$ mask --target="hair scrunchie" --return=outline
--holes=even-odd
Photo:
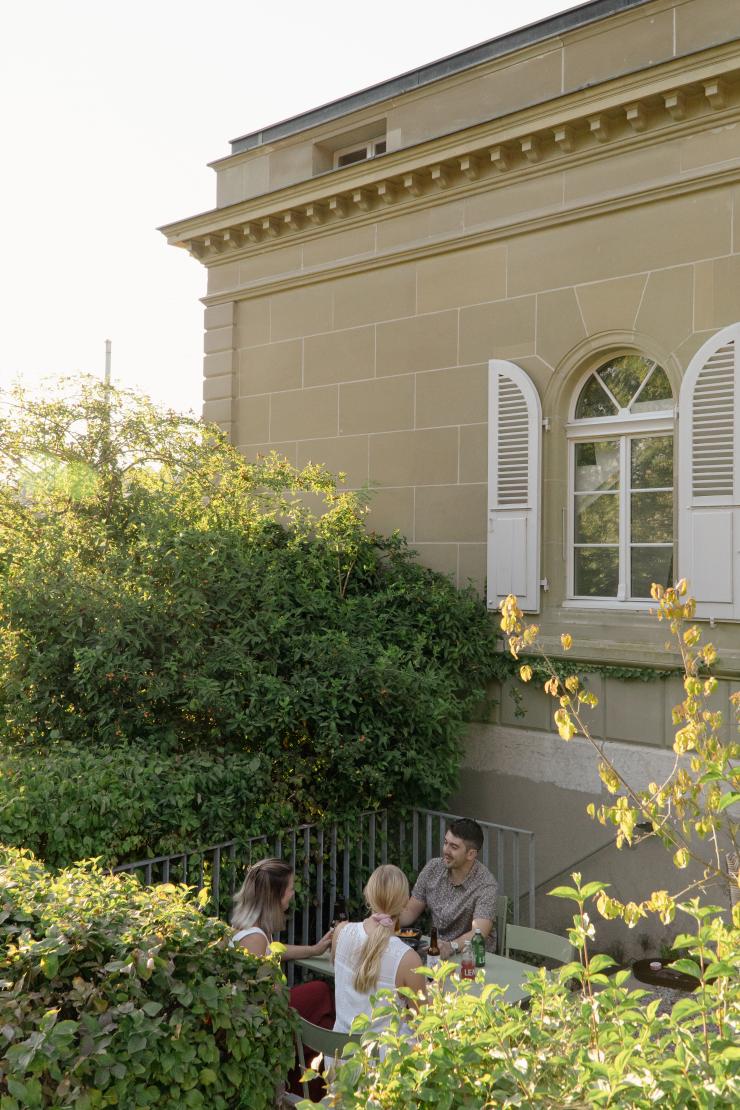
[[[395,929],[395,924],[393,919],[389,915],[381,913],[373,913],[370,918],[381,926],[391,930]]]

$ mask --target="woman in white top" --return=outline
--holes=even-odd
[[[235,896],[231,922],[235,932],[231,942],[260,957],[268,955],[271,941],[284,927],[286,914],[294,893],[294,872],[284,860],[270,858],[258,862],[248,869],[242,886]],[[296,985],[290,989],[290,1004],[297,1012],[313,1024],[330,1030],[334,1017],[333,997],[328,986],[322,979]],[[282,960],[307,958],[323,954],[331,944],[332,933],[331,929],[316,945],[285,945]],[[301,1071],[295,1068],[288,1075],[289,1089],[296,1094],[303,1093],[299,1082]],[[305,1056],[309,1058],[309,1049],[306,1045]]]
[[[294,893],[294,873],[289,864],[279,859],[269,858],[258,862],[248,868],[243,884],[235,896],[231,922],[235,930],[232,942],[259,956],[267,956],[270,944],[285,925],[285,917]],[[333,930],[329,930],[316,945],[286,945],[282,960],[302,959],[321,955],[330,947]]]
[[[406,987],[423,994],[425,979],[413,970],[421,966],[419,955],[395,935],[401,913],[407,903],[409,890],[408,882],[402,870],[388,863],[376,869],[370,877],[364,891],[364,896],[371,913],[364,921],[357,923],[346,922],[336,926],[332,946],[335,969],[335,1031],[349,1032],[353,1019],[360,1013],[372,1014],[370,999],[378,990]],[[383,1022],[374,1024],[373,1028],[380,1028]]]

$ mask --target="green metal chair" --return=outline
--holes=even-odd
[[[303,1073],[306,1069],[304,1045],[309,1046],[316,1054],[321,1053],[326,1057],[334,1058],[340,1056],[343,1048],[347,1043],[360,1043],[360,1035],[333,1031],[315,1025],[299,1015],[300,1027],[296,1034],[296,1046],[298,1061]],[[304,1098],[309,1099],[308,1083],[302,1083]],[[286,1096],[292,1101],[295,1096]]]
[[[553,960],[561,964],[568,963],[576,959],[576,951],[567,939],[547,931],[509,924],[506,926],[504,955],[508,958],[512,949],[517,951],[540,956]]]

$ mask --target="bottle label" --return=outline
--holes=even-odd
[[[439,955],[427,953],[426,962],[426,966],[429,968],[435,968],[440,964],[441,960]]]
[[[474,963],[465,963],[461,964],[460,973],[460,979],[466,979],[475,980],[476,975],[476,971]]]

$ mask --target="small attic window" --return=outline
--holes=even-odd
[[[334,151],[334,168],[342,168],[349,165],[376,157],[386,152],[386,139],[376,139],[361,144],[357,144]]]

